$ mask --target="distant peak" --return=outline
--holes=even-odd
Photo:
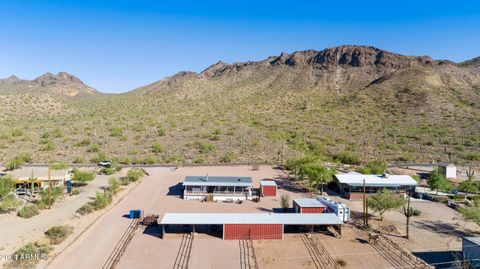
[[[48,72],[44,74],[35,79],[34,82],[41,83],[42,85],[47,84],[61,83],[68,84],[74,83],[79,84],[84,84],[81,80],[74,76],[66,72],[60,72],[56,75],[53,74],[49,72]]]

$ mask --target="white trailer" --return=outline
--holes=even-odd
[[[344,222],[349,222],[350,218],[350,211],[347,205],[343,203],[336,201],[333,200],[325,196],[317,196],[317,200],[327,207],[327,213],[334,213]]]

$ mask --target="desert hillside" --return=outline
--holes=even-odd
[[[480,161],[480,73],[477,59],[458,64],[444,60],[434,60],[427,56],[405,56],[370,47],[358,46],[343,46],[320,51],[309,50],[269,57],[261,61],[228,64],[220,61],[200,73],[183,72],[124,94],[114,95],[101,94],[74,77],[65,73],[45,75],[32,81],[25,81],[12,77],[0,81],[0,161],[5,162],[22,153],[31,153],[34,161],[66,160],[80,162],[87,162],[105,158],[113,158],[125,163],[201,163],[224,162],[270,162],[310,154],[327,159],[344,152],[365,160],[382,158],[391,161],[453,161],[461,163]]]

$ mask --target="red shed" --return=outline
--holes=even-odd
[[[308,198],[302,198],[298,199],[294,199],[293,201],[293,205],[294,211],[296,213],[324,213],[326,208],[323,204],[318,201],[319,200]]]
[[[279,240],[283,239],[283,224],[225,224],[224,227],[223,240],[236,240],[245,239],[249,238],[253,240],[272,240],[276,239]]]
[[[275,181],[271,180],[261,180],[260,183],[261,191],[261,195],[264,196],[276,196],[277,190],[277,185]]]

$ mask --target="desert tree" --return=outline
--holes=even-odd
[[[404,204],[405,200],[397,195],[391,191],[387,189],[383,189],[375,194],[368,198],[368,207],[372,209],[373,211],[378,213],[382,222],[385,213],[390,210],[398,208]]]

